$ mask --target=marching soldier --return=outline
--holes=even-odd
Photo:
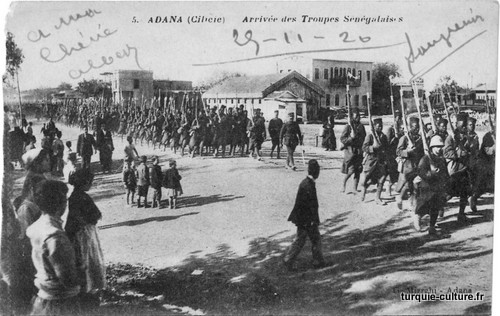
[[[294,113],[292,112],[287,115],[289,115],[289,119],[283,126],[280,133],[280,144],[286,146],[287,150],[287,154],[286,169],[291,168],[292,170],[296,170],[293,155],[297,145],[302,142],[302,137],[299,125],[294,119]]]
[[[253,123],[247,127],[250,132],[250,144],[251,156],[253,157],[254,153],[256,154],[256,158],[260,161],[262,159],[260,152],[262,144],[266,137],[265,121],[261,114],[261,109],[257,107],[256,113],[253,119]]]
[[[465,214],[465,208],[467,204],[470,183],[469,166],[469,160],[471,156],[471,150],[475,145],[474,143],[470,143],[467,134],[467,129],[466,124],[468,117],[466,113],[459,113],[457,116],[456,128],[453,135],[448,135],[445,141],[444,149],[444,154],[448,167],[448,171],[450,176],[449,191],[449,196],[457,196],[460,198],[459,213],[456,220],[463,225],[467,222],[467,218]]]
[[[387,189],[389,196],[393,195],[391,193],[392,185],[397,183],[399,175],[398,168],[397,157],[396,153],[399,139],[396,135],[394,127],[390,126],[384,132],[387,138],[388,142],[388,146],[386,151],[387,173],[389,180],[387,187]]]
[[[484,192],[494,192],[495,176],[495,151],[496,145],[495,134],[495,129],[484,134],[478,156],[478,160],[474,167],[473,171],[475,175],[474,181],[472,185],[472,195],[470,199],[470,207],[473,212],[477,212],[477,200]]]
[[[411,195],[411,201],[413,206],[414,200],[413,180],[417,174],[417,167],[420,160],[424,154],[423,146],[423,142],[419,132],[420,128],[419,123],[419,119],[416,117],[410,117],[410,128],[409,132],[400,138],[396,152],[400,161],[399,173],[400,172],[396,191],[398,194],[396,198],[398,208],[402,210],[402,201],[406,193],[409,191]]]
[[[430,146],[430,151],[429,155],[424,155],[420,160],[417,171],[418,175],[415,179],[416,194],[415,213],[413,216],[414,226],[417,231],[420,231],[420,220],[424,215],[429,214],[430,218],[429,235],[438,235],[435,226],[439,212],[446,204],[446,189],[449,178],[445,159],[443,157],[443,150],[444,142],[440,136],[436,135],[431,138]]]
[[[277,151],[277,159],[280,159],[280,153],[281,149],[280,144],[280,133],[281,129],[283,126],[283,122],[278,116],[280,111],[276,110],[275,111],[275,116],[274,118],[270,120],[268,128],[270,137],[271,137],[272,145],[270,156],[271,159],[273,157],[273,153],[276,148]]]
[[[370,184],[376,184],[377,188],[375,201],[377,205],[385,205],[385,202],[382,201],[380,197],[387,174],[386,152],[388,148],[388,141],[386,136],[382,132],[383,125],[381,117],[373,120],[375,136],[372,132],[366,135],[362,148],[365,153],[365,157],[363,163],[364,179],[362,183],[363,188],[361,200],[364,201],[367,189]]]
[[[343,187],[341,192],[344,193],[346,188],[346,184],[349,178],[354,174],[354,194],[357,194],[357,189],[361,172],[363,168],[362,161],[363,163],[363,155],[362,148],[366,135],[364,127],[360,122],[359,111],[355,110],[352,114],[351,124],[346,125],[341,135],[340,140],[343,145],[342,148],[344,151],[344,158],[341,171],[345,176],[343,182]]]

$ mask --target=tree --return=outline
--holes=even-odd
[[[17,45],[14,41],[14,36],[11,32],[7,32],[6,49],[6,71],[12,78],[16,75],[18,70],[24,59],[24,56],[21,49]],[[4,75],[3,80],[5,83],[6,78]]]
[[[385,62],[383,63],[376,63],[373,69],[372,92],[372,100],[375,104],[374,109],[374,113],[382,114],[383,113],[391,113],[390,98],[390,82],[389,78],[392,76],[400,76],[399,70],[399,66],[393,63]]]
[[[58,87],[57,86],[58,91],[67,90],[72,90],[72,85],[70,84],[65,82],[61,82]]]
[[[78,83],[76,90],[81,93],[82,93],[85,98],[91,97],[98,98],[102,98],[104,93],[104,98],[111,98],[111,90],[108,83],[101,80],[92,79],[88,81],[84,79],[84,80]]]

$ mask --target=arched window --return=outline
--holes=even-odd
[[[355,107],[359,107],[359,95],[355,95],[354,100],[354,105]]]
[[[339,68],[335,67],[334,72],[334,78],[335,78],[339,77],[339,74],[338,69]]]
[[[343,77],[346,77],[347,75],[346,68],[343,68]]]
[[[326,79],[328,79],[328,70],[326,67],[324,70],[324,74],[323,78]]]
[[[326,94],[326,99],[325,97],[326,105],[326,106],[330,106],[330,94]]]
[[[336,94],[335,97],[335,106],[339,106],[339,98],[340,100],[339,94]]]
[[[330,78],[333,78],[333,67],[331,67],[330,70]]]
[[[352,75],[355,76],[356,76],[356,71],[354,67],[352,70]]]
[[[358,72],[358,76],[360,81],[362,80],[362,72],[360,69]]]

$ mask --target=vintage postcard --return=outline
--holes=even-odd
[[[3,76],[3,102],[4,110],[0,308],[2,314],[197,315],[325,314],[342,315],[492,315],[493,246],[499,10],[497,1],[415,1],[55,1],[14,1],[4,8],[6,70]]]

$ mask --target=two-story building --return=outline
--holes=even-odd
[[[113,98],[114,102],[118,103],[121,100],[135,100],[139,102],[142,100],[150,100],[153,96],[153,72],[145,70],[115,70],[111,77],[111,83]]]
[[[325,96],[321,100],[321,107],[346,107],[348,103],[347,92],[348,85],[349,91],[351,106],[357,108],[366,109],[367,101],[367,94],[372,95],[372,83],[373,63],[369,62],[355,61],[316,59],[299,56],[290,56],[278,62],[278,72],[283,73],[289,72],[295,70],[314,83],[322,88],[325,92]]]

